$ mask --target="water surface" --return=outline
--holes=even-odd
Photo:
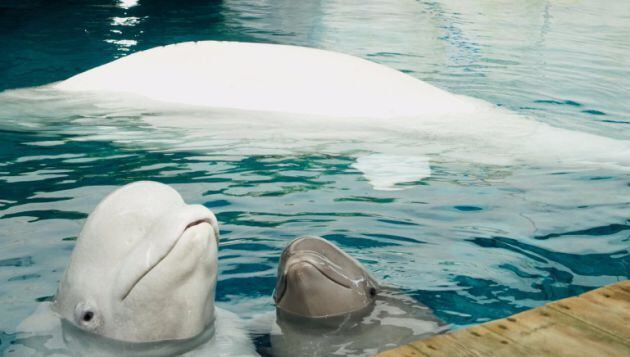
[[[119,185],[138,180],[156,180],[173,185],[188,202],[203,203],[216,213],[222,229],[217,296],[218,304],[247,318],[273,310],[271,297],[279,254],[288,241],[303,234],[320,235],[334,242],[366,265],[378,279],[405,290],[409,295],[432,308],[437,316],[456,328],[502,317],[630,277],[630,182],[628,173],[610,168],[487,165],[448,161],[431,156],[429,176],[401,185],[397,191],[377,190],[357,168],[353,147],[336,150],[296,150],[273,150],[273,144],[261,155],[242,150],[244,144],[206,135],[202,141],[182,141],[176,130],[157,130],[150,118],[167,119],[190,114],[83,106],[78,113],[72,103],[56,103],[54,99],[19,99],[4,100],[0,115],[0,350],[10,347],[17,324],[32,312],[38,303],[52,298],[84,219],[102,197]],[[134,7],[113,1],[31,1],[7,1],[0,5],[0,37],[3,49],[0,59],[0,89],[9,90],[55,82],[133,52],[165,44],[193,40],[231,40],[303,45],[348,53],[392,67],[454,93],[476,97],[555,126],[628,141],[630,137],[630,5],[623,1],[581,3],[540,1],[517,4],[509,2],[406,1],[396,2],[190,1],[184,6],[171,1],[139,1]]]

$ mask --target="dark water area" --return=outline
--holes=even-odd
[[[187,1],[185,6],[179,3],[170,1],[152,1],[127,9],[119,7],[117,1],[27,1],[4,1],[0,6],[0,34],[3,45],[3,54],[0,58],[0,77],[4,79],[0,85],[0,90],[41,85],[65,79],[71,76],[111,61],[128,53],[177,42],[194,41],[206,39],[252,41],[224,26],[224,16],[221,1]],[[137,41],[134,46],[119,45],[110,41]],[[115,23],[116,18],[126,19],[119,24]]]

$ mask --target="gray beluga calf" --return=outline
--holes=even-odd
[[[233,314],[214,306],[217,276],[219,227],[214,214],[204,206],[186,204],[178,192],[169,186],[155,182],[142,181],[123,186],[104,198],[86,220],[52,304],[41,307],[31,321],[26,321],[20,330],[47,333],[52,336],[49,344],[54,350],[42,350],[42,355],[52,352],[73,355],[173,355],[178,354],[255,355],[253,345]],[[40,326],[48,326],[50,331],[37,331]]]
[[[277,284],[274,293],[274,298],[277,310],[298,316],[316,318],[325,318],[364,310],[373,304],[379,287],[375,279],[354,259],[334,245],[319,237],[309,237],[299,238],[291,242],[284,250],[281,257],[278,270]]]
[[[271,354],[275,356],[290,356],[369,355],[444,331],[447,327],[434,316],[427,307],[393,289],[380,285],[360,263],[333,244],[322,238],[309,236],[295,239],[283,250],[278,269],[278,277],[274,298],[276,305],[276,320],[271,325],[270,339]]]

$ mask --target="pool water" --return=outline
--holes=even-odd
[[[101,198],[118,186],[138,180],[155,180],[175,186],[187,202],[204,204],[216,213],[222,230],[217,304],[248,319],[275,309],[271,300],[279,254],[290,240],[301,235],[322,235],[361,261],[380,281],[398,288],[432,309],[437,317],[456,328],[499,318],[630,277],[630,177],[627,170],[607,166],[557,167],[530,162],[522,165],[447,160],[438,152],[417,165],[429,165],[428,173],[383,190],[372,182],[357,160],[357,152],[369,151],[369,145],[314,143],[291,142],[291,137],[274,137],[264,142],[231,140],[175,126],[177,118],[199,118],[206,114],[183,109],[131,108],[119,103],[94,106],[81,97],[61,102],[45,91],[14,91],[60,80],[134,52],[160,45],[193,40],[227,40],[303,45],[351,54],[395,68],[448,91],[474,97],[554,126],[604,136],[628,143],[630,132],[630,4],[624,1],[578,3],[551,1],[517,3],[489,1],[361,1],[190,1],[184,6],[172,1],[26,1],[4,1],[0,6],[0,91],[0,163],[0,352],[12,343],[17,325],[54,294],[84,219]],[[448,151],[449,142],[427,143]],[[482,146],[471,140],[471,153]]]

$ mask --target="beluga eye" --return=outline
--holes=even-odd
[[[90,302],[81,302],[76,305],[74,313],[75,324],[84,329],[91,331],[95,330],[102,324],[102,320],[96,309],[94,304]]]
[[[91,311],[85,311],[83,314],[82,319],[84,322],[88,322],[91,321],[94,316],[94,313]]]

